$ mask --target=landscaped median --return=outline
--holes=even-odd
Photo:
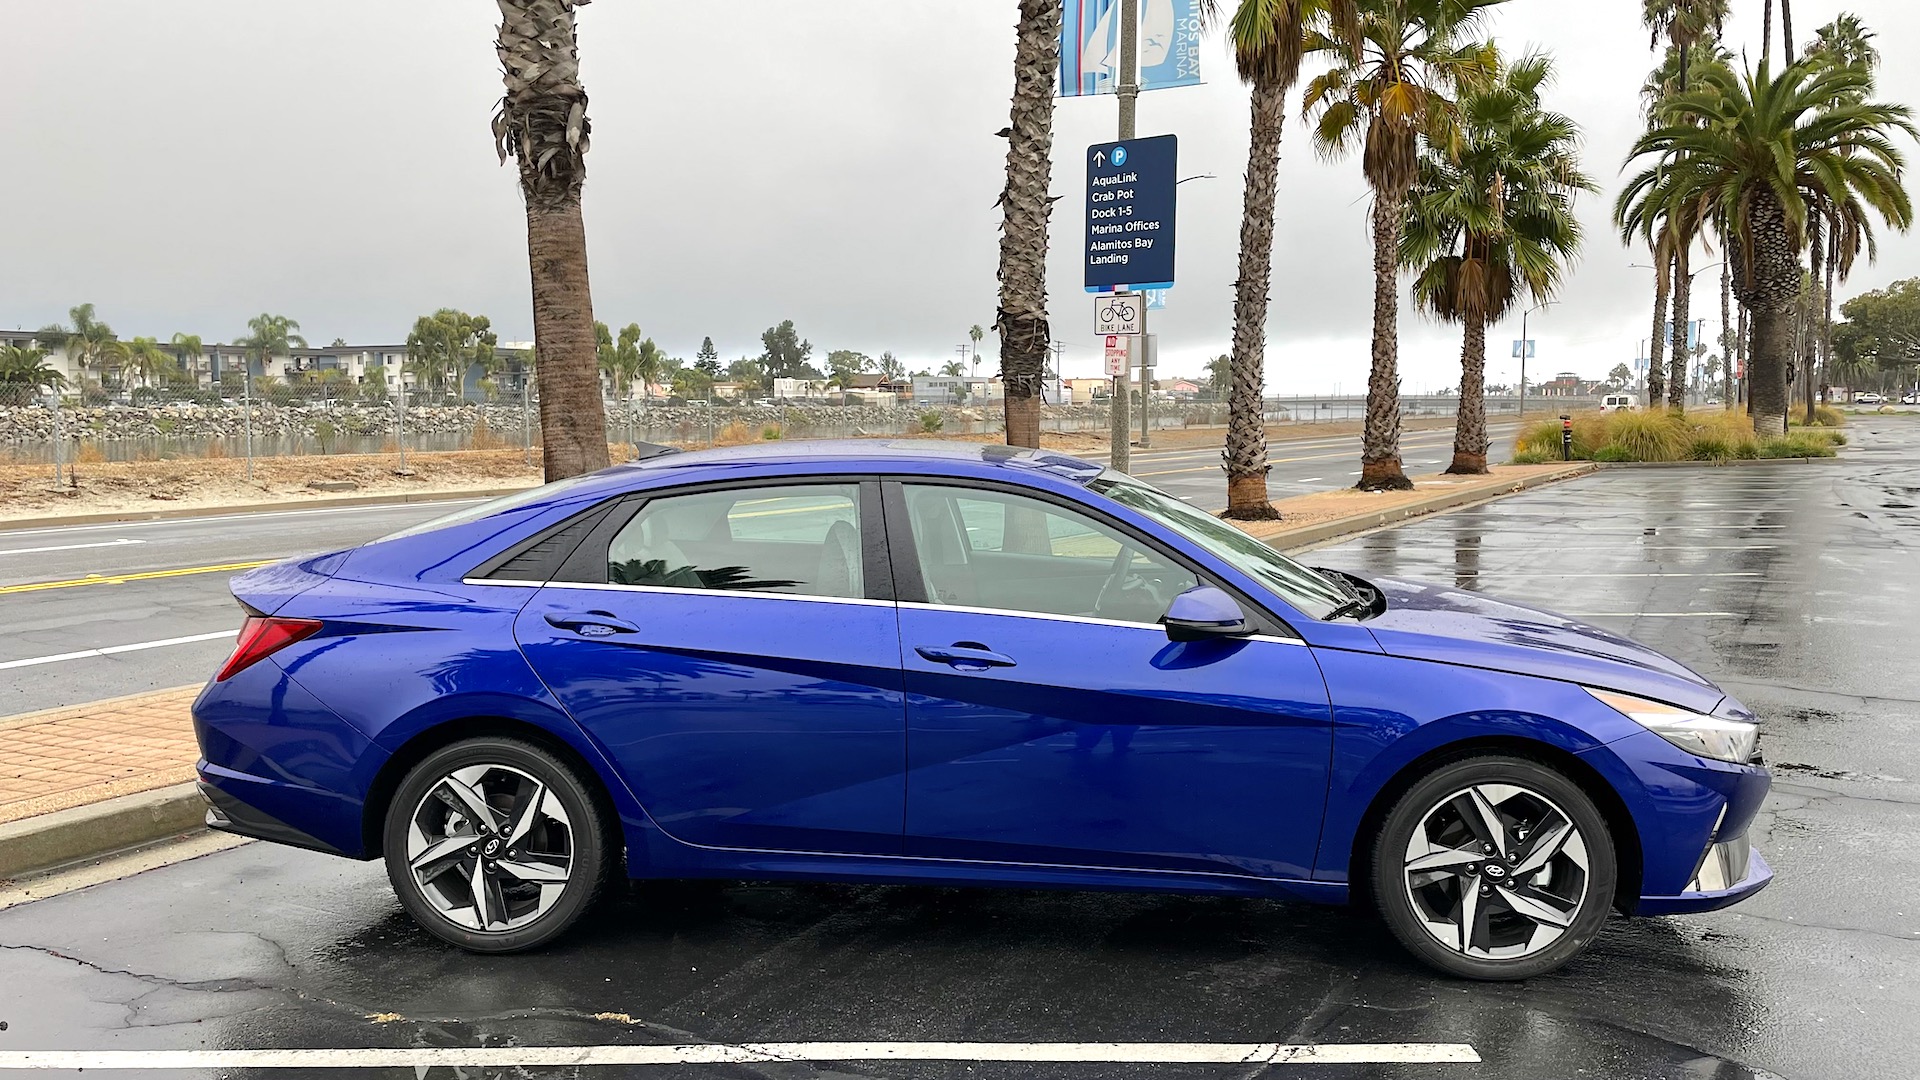
[[[10,879],[199,831],[205,810],[192,784],[197,754],[189,711],[198,687],[184,687],[0,719],[0,736],[10,747],[5,763],[0,765],[0,879]],[[1365,493],[1352,490],[1323,492],[1278,501],[1283,520],[1245,525],[1250,533],[1282,549],[1307,547],[1338,536],[1479,502],[1592,471],[1591,463],[1496,467],[1490,475],[1473,477],[1422,476],[1408,492]]]

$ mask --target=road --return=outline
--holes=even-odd
[[[453,501],[432,504],[303,510],[169,521],[0,531],[0,595],[7,632],[0,640],[0,716],[192,683],[206,678],[228,654],[240,615],[225,585],[237,565],[345,548],[437,516],[468,502]],[[1358,476],[1356,435],[1273,443],[1273,497],[1347,486]],[[1136,453],[1134,467],[1139,475],[1209,510],[1225,507],[1218,447]],[[1403,454],[1410,472],[1437,471],[1450,457],[1452,431],[1420,431],[1403,438]],[[1509,425],[1492,429],[1496,443],[1514,432]]]
[[[1371,575],[1404,575],[1544,603],[1629,633],[1694,665],[1757,708],[1776,785],[1754,832],[1779,876],[1770,889],[1732,911],[1656,920],[1615,920],[1590,955],[1558,974],[1513,986],[1438,979],[1406,957],[1376,921],[1346,912],[1264,900],[846,886],[648,883],[618,895],[552,951],[516,958],[473,958],[429,942],[397,908],[379,867],[255,843],[0,913],[0,978],[34,992],[0,996],[0,1050],[308,1048],[312,1064],[339,1047],[439,1048],[454,1063],[468,1047],[588,1047],[807,1040],[1059,1043],[1440,1043],[1469,1045],[1479,1063],[1305,1066],[932,1062],[662,1068],[646,1075],[1014,1080],[1021,1078],[1188,1080],[1277,1076],[1447,1078],[1629,1077],[1644,1080],[1910,1076],[1912,1021],[1920,1010],[1920,703],[1910,672],[1920,633],[1911,616],[1920,595],[1920,422],[1857,421],[1854,447],[1842,463],[1614,472],[1368,534],[1310,553],[1309,561]],[[580,1070],[472,1068],[418,1076],[580,1076]]]

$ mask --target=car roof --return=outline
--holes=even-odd
[[[693,479],[686,474],[712,469],[735,477],[743,470],[763,468],[786,475],[812,468],[825,472],[877,472],[934,475],[962,475],[988,477],[998,474],[1045,475],[1083,485],[1100,475],[1105,466],[1052,451],[952,440],[912,440],[850,439],[776,441],[696,451],[661,453],[613,467],[608,472],[631,480],[634,471],[677,481]]]

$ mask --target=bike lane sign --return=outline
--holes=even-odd
[[[1127,336],[1145,334],[1147,298],[1139,294],[1127,293],[1097,294],[1094,298],[1096,321],[1095,334]]]

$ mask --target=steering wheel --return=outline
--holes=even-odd
[[[1095,601],[1095,615],[1103,617],[1116,618],[1116,608],[1123,614],[1130,613],[1125,610],[1136,606],[1157,611],[1165,606],[1152,580],[1133,576],[1131,566],[1137,550],[1132,546],[1123,542]],[[1155,618],[1156,614],[1148,614],[1146,618]]]

